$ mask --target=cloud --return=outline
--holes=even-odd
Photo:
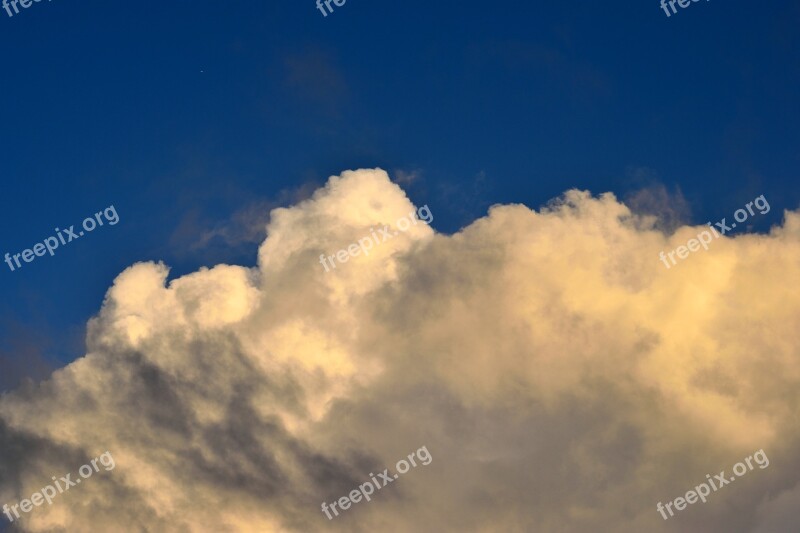
[[[569,191],[537,212],[522,205],[499,205],[454,235],[438,234],[422,223],[326,274],[318,260],[409,214],[415,207],[382,170],[358,170],[330,178],[326,186],[293,207],[273,209],[255,269],[223,264],[171,280],[164,264],[139,263],[119,274],[87,332],[87,354],[38,385],[29,383],[0,399],[0,503],[14,503],[108,449],[117,467],[64,494],[50,507],[37,507],[21,521],[21,531],[329,531],[750,532],[794,522],[800,437],[795,422],[800,366],[796,356],[800,293],[790,282],[800,274],[800,214],[791,211],[769,234],[726,237],[667,271],[657,253],[686,242],[699,228],[681,227],[668,237],[609,194]],[[655,508],[763,447],[771,462],[767,469],[757,469],[665,522]],[[331,521],[319,510],[424,444],[434,459]]]
[[[251,200],[242,207],[234,211],[227,219],[211,221],[204,217],[199,209],[190,210],[180,221],[170,237],[172,247],[194,252],[212,250],[216,251],[239,252],[245,251],[250,252],[265,239],[266,226],[269,221],[270,211],[280,206],[301,201],[309,197],[320,186],[309,181],[300,187],[280,190],[273,199],[261,198]]]
[[[422,178],[423,174],[422,170],[418,169],[413,169],[409,171],[401,169],[394,170],[394,179],[397,183],[401,185],[408,186],[413,184],[418,181]]]
[[[624,202],[635,214],[653,217],[654,227],[669,233],[688,222],[691,211],[689,205],[678,186],[672,194],[662,183],[655,183],[629,194]]]

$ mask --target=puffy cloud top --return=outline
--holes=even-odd
[[[382,170],[357,170],[334,177],[307,202],[273,211],[255,268],[221,265],[169,281],[165,265],[141,262],[120,273],[88,330],[88,354],[41,382],[0,397],[0,503],[14,504],[108,450],[117,468],[102,472],[14,522],[19,531],[302,532],[310,531],[697,532],[789,532],[798,519],[798,435],[800,290],[790,282],[800,274],[800,213],[786,212],[784,224],[765,235],[724,236],[667,271],[657,257],[705,229],[683,226],[666,237],[650,218],[636,216],[612,195],[572,191],[537,212],[522,205],[498,206],[453,236],[438,234],[422,223],[399,229],[396,223],[416,208]],[[329,522],[320,509],[424,445],[435,459]],[[669,501],[763,447],[771,462],[664,522],[655,503]],[[332,255],[387,225],[394,237],[327,273],[319,263],[319,254]]]

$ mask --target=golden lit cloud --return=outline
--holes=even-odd
[[[164,264],[137,263],[119,275],[88,330],[88,353],[39,385],[24,387],[0,399],[0,503],[13,504],[107,449],[115,455],[116,469],[23,516],[20,531],[360,531],[648,532],[768,531],[790,522],[798,500],[796,407],[800,396],[800,291],[792,282],[800,273],[800,214],[792,212],[767,235],[724,236],[667,271],[657,254],[678,247],[704,228],[682,226],[666,237],[649,217],[638,217],[612,195],[572,191],[536,212],[523,205],[500,205],[454,235],[442,235],[422,222],[327,273],[318,261],[388,225],[394,233],[397,221],[417,209],[382,170],[358,170],[333,177],[306,202],[273,211],[255,268],[221,265],[170,280]],[[319,509],[423,444],[436,460],[330,521]],[[655,508],[763,447],[772,463],[665,522]]]

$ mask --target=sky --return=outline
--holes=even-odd
[[[311,0],[284,2],[104,3],[53,1],[35,3],[11,17],[0,9],[6,100],[0,108],[0,254],[19,254],[96,214],[105,224],[14,270],[0,262],[0,504],[13,502],[109,450],[117,466],[53,505],[39,508],[12,526],[21,531],[89,531],[128,524],[129,531],[421,531],[702,531],[781,532],[796,520],[798,435],[791,429],[797,398],[797,275],[800,142],[800,7],[796,2],[696,2],[668,17],[657,2],[347,2],[324,17]],[[654,508],[762,448],[773,462],[709,500],[664,521]],[[403,475],[401,483],[329,521],[319,508],[424,445],[434,460]],[[675,264],[659,258],[763,195],[744,224]],[[400,234],[328,272],[318,262],[386,224]],[[433,216],[403,232],[396,222],[424,205]]]

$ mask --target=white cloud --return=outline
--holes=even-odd
[[[222,265],[167,282],[168,268],[154,263],[135,264],[118,277],[89,329],[87,355],[40,383],[0,398],[0,503],[14,503],[108,449],[115,456],[116,469],[70,491],[50,507],[38,507],[21,521],[22,531],[419,531],[660,532],[757,531],[767,509],[776,509],[784,522],[798,516],[780,495],[795,488],[800,445],[794,423],[800,367],[797,357],[800,292],[791,282],[800,272],[800,215],[793,213],[769,235],[741,235],[723,240],[666,271],[657,254],[685,242],[698,228],[679,228],[669,239],[608,194],[597,197],[574,190],[538,213],[520,205],[498,206],[456,235],[440,235],[422,223],[326,274],[318,255],[332,253],[415,210],[401,189],[381,170],[361,170],[334,177],[310,199],[291,208],[274,210],[254,269]],[[329,522],[319,509],[424,444],[434,461]],[[772,462],[665,523],[655,508],[763,447]]]

